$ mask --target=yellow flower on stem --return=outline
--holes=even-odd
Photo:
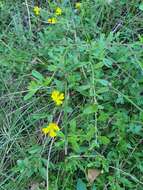
[[[37,6],[35,6],[33,10],[34,14],[37,16],[39,16],[40,12],[40,8]]]
[[[52,100],[56,103],[57,106],[61,105],[63,102],[64,98],[64,94],[59,92],[58,90],[54,90],[51,95]]]
[[[55,13],[58,17],[59,16],[62,14],[62,9],[59,7],[57,7],[55,11]]]
[[[79,2],[78,1],[75,5],[76,10],[77,9],[80,9],[81,7],[81,3]]]
[[[48,20],[49,25],[50,24],[56,24],[57,23],[57,19],[54,17],[50,18]]]
[[[57,132],[60,130],[59,126],[55,123],[49,123],[49,125],[47,127],[43,128],[42,127],[42,132],[46,135],[47,135],[53,138],[57,136]]]

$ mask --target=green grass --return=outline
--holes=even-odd
[[[40,15],[36,17],[33,12],[33,7],[38,3],[31,1],[1,1],[0,6],[0,87],[0,153],[1,157],[0,164],[0,190],[47,190],[47,182],[50,190],[119,190],[142,190],[143,184],[143,153],[142,149],[143,135],[143,41],[142,33],[143,27],[143,14],[141,1],[137,0],[108,1],[102,0],[82,0],[80,10],[75,9],[75,1],[43,1],[38,4],[41,8]],[[61,129],[54,141],[49,137],[43,135],[41,129],[51,122],[57,122]],[[65,97],[63,104],[57,108],[51,98],[51,92],[56,89],[64,93]],[[57,17],[58,23],[51,25],[47,23],[48,18],[53,17],[55,8],[59,6],[63,11],[61,16]],[[88,178],[89,168],[94,172],[92,184]],[[99,170],[100,175],[93,179]]]

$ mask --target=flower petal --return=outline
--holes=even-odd
[[[53,137],[57,136],[56,132],[52,130],[49,132],[49,136],[53,138]]]
[[[49,133],[49,128],[47,127],[43,128],[42,127],[42,131],[45,135]]]
[[[59,95],[59,99],[63,100],[64,98],[64,93],[62,93]]]

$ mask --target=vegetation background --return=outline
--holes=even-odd
[[[143,185],[143,63],[143,2],[139,0],[85,0],[81,1],[80,7],[76,8],[76,0],[39,1],[21,0],[0,0],[0,7],[0,156],[0,190],[46,190],[47,161],[51,147],[50,158],[48,168],[48,174],[49,190],[143,190]],[[51,138],[42,134],[41,129],[51,121],[58,122],[61,129],[51,146]],[[56,108],[51,99],[51,94],[54,88],[65,94],[63,105]],[[62,14],[57,16],[57,23],[50,24],[46,21],[55,14],[54,10],[59,6],[62,10]],[[40,13],[37,17],[33,11],[34,6],[40,6]]]

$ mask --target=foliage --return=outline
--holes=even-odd
[[[0,167],[0,186],[2,190],[24,190],[36,186],[37,190],[46,190],[47,163],[50,147],[52,148],[48,165],[49,181],[49,190],[82,190],[91,190],[102,189],[117,190],[134,189],[141,190],[143,185],[143,152],[142,148],[143,136],[143,50],[142,22],[143,16],[143,4],[138,0],[117,1],[85,0],[80,2],[77,8],[76,1],[46,1],[42,0],[39,4],[25,1],[1,1],[0,6],[1,25],[0,40],[0,77],[1,81],[0,114],[0,152],[1,156]],[[57,122],[60,129],[51,146],[51,137],[42,135],[42,128],[52,122]],[[64,93],[64,101],[57,107],[52,100],[51,95],[54,90]],[[87,176],[89,169],[97,170],[100,174],[90,183]],[[34,6],[39,6],[38,14],[34,14],[33,10]],[[48,23],[49,18],[56,18],[56,23]],[[60,14],[54,14],[59,7]]]

